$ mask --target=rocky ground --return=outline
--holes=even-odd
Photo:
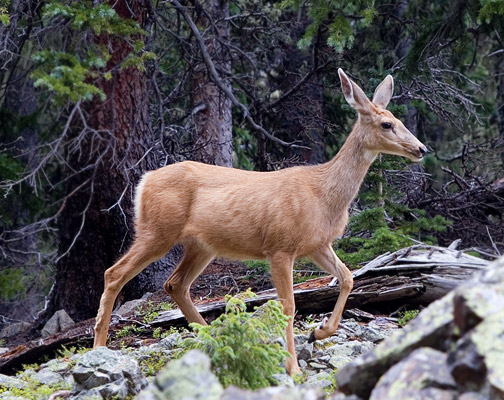
[[[143,400],[192,399],[319,399],[328,398],[336,400],[383,399],[485,400],[504,399],[504,258],[425,309],[402,330],[395,319],[385,316],[370,316],[356,311],[353,318],[345,318],[335,336],[312,344],[307,343],[308,336],[320,317],[296,320],[296,341],[300,366],[306,375],[295,381],[285,374],[275,375],[276,386],[252,392],[232,387],[223,388],[210,369],[210,361],[204,354],[193,351],[178,359],[180,340],[188,333],[180,332],[165,332],[166,337],[146,339],[140,335],[129,334],[130,344],[121,350],[121,339],[116,338],[116,350],[103,348],[91,351],[65,350],[56,358],[36,366],[29,366],[16,376],[0,375],[0,399],[5,400],[70,398],[68,399],[139,399]]]
[[[29,367],[15,377],[0,374],[0,384],[5,389],[0,395],[1,400],[22,400],[33,394],[35,399],[47,399],[55,393],[73,400],[98,399],[127,399],[138,393],[149,384],[149,389],[140,395],[138,399],[183,399],[182,393],[188,393],[189,398],[201,399],[248,398],[249,394],[236,388],[223,389],[210,370],[208,357],[198,352],[189,352],[181,360],[169,361],[179,353],[178,345],[187,332],[173,332],[161,340],[150,344],[115,350],[104,348],[83,352],[76,352],[72,349],[62,353],[60,357],[48,361],[38,366]],[[396,318],[376,317],[367,324],[350,319],[343,320],[337,335],[314,344],[308,343],[309,332],[319,323],[314,320],[298,321],[296,340],[300,366],[305,373],[302,386],[297,385],[287,374],[276,375],[277,388],[264,389],[260,398],[270,398],[274,392],[277,398],[305,398],[303,393],[317,394],[318,399],[335,391],[335,372],[350,361],[374,348],[378,343],[399,329]],[[167,369],[155,378],[151,375],[158,370],[158,363],[167,363]],[[168,395],[159,398],[154,395],[160,386]],[[195,388],[181,388],[182,382]]]

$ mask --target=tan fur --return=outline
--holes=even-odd
[[[341,71],[340,75],[345,81],[349,103],[359,110],[359,117],[349,137],[336,157],[327,163],[316,166],[295,167],[273,172],[254,172],[214,166],[188,161],[164,167],[144,175],[137,189],[136,202],[136,240],[126,255],[105,272],[105,285],[95,326],[95,347],[105,345],[112,308],[118,293],[125,284],[151,262],[161,257],[177,243],[183,243],[185,251],[184,257],[164,286],[190,322],[206,323],[194,306],[189,295],[189,286],[215,256],[237,259],[265,259],[270,261],[273,280],[286,315],[293,316],[295,309],[292,285],[292,268],[295,258],[307,256],[340,281],[341,291],[330,319],[315,331],[315,339],[321,339],[335,333],[348,296],[353,286],[352,274],[336,256],[331,245],[334,239],[342,234],[348,221],[348,206],[356,195],[369,167],[379,152],[403,155],[417,161],[421,158],[424,147],[391,113],[371,103],[363,94],[362,90]],[[292,357],[286,361],[286,367],[291,374],[299,372],[295,351],[291,318],[287,331],[287,347]],[[386,107],[393,85],[391,80],[377,95]],[[396,133],[384,132],[380,125],[385,120],[393,123]],[[350,84],[354,90],[347,90]]]

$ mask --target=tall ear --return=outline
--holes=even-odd
[[[341,68],[339,68],[338,72],[341,82],[342,91],[347,102],[351,106],[355,109],[360,113],[365,114],[370,112],[370,101],[360,87],[347,76]]]
[[[378,86],[375,91],[372,102],[376,105],[381,107],[385,109],[387,106],[393,94],[394,88],[394,81],[392,76],[388,75]]]

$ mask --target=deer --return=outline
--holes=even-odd
[[[285,366],[288,373],[292,375],[301,373],[296,356],[293,329],[295,306],[293,287],[293,263],[297,258],[307,257],[338,280],[341,288],[332,313],[311,333],[310,341],[320,340],[335,334],[346,302],[353,287],[353,275],[334,252],[332,245],[334,240],[343,234],[349,218],[348,210],[370,166],[380,153],[402,156],[418,163],[425,155],[428,149],[386,108],[393,94],[395,80],[389,75],[378,85],[371,102],[361,88],[339,68],[338,72],[345,101],[358,113],[357,120],[344,144],[334,158],[324,164],[297,166],[269,172],[247,171],[189,161],[185,161],[162,167],[144,174],[136,189],[135,200],[135,239],[126,254],[104,273],[105,284],[96,319],[94,347],[105,346],[113,307],[117,296],[124,285],[151,263],[161,258],[176,244],[182,244],[184,249],[183,258],[164,284],[164,288],[190,323],[206,324],[190,298],[190,285],[216,256],[237,260],[260,259],[270,261],[272,280],[285,315],[290,317],[286,331],[286,347],[291,356],[286,359]]]

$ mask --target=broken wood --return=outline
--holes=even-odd
[[[377,304],[384,304],[391,301],[400,301],[405,304],[426,305],[443,296],[463,281],[467,279],[476,271],[486,267],[487,261],[463,253],[454,249],[422,245],[415,245],[393,253],[381,255],[353,273],[354,279],[354,287],[346,305],[346,309],[373,307]],[[92,340],[94,319],[80,322],[76,327],[48,338],[36,340],[15,348],[7,353],[0,355],[0,373],[11,372],[25,364],[34,362],[44,354],[54,352],[63,345],[69,346],[77,344],[90,345]],[[307,281],[294,286],[297,314],[313,314],[331,312],[339,293],[339,287],[329,275]],[[179,310],[163,311],[150,325],[150,330],[157,327],[187,326],[187,321]],[[212,320],[225,310],[225,300],[221,298],[209,302],[197,304],[197,309],[208,320]],[[245,300],[250,310],[272,299],[277,299],[276,290],[259,292],[256,298]],[[124,325],[125,320],[112,317],[111,330]]]
[[[464,253],[453,248],[446,248],[419,244],[391,253],[387,253],[376,258],[360,269],[353,272],[354,286],[346,305],[346,309],[399,300],[416,305],[426,305],[442,297],[472,275],[475,271],[486,267],[487,261]],[[336,280],[326,276],[301,283],[294,286],[296,308],[297,314],[311,314],[331,312],[340,290],[335,284]],[[163,311],[151,324],[156,327],[164,327],[186,325],[185,318],[179,310]],[[225,303],[223,299],[196,306],[203,317],[213,319],[224,311]],[[251,309],[277,297],[274,289],[259,293],[256,298],[246,300],[247,307]]]

